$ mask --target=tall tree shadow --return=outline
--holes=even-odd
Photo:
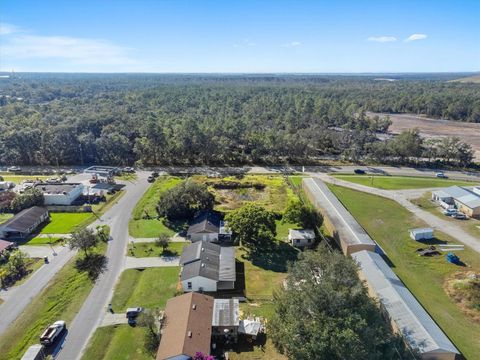
[[[90,254],[87,256],[83,257],[76,260],[75,265],[76,269],[81,272],[87,272],[88,276],[92,281],[96,281],[100,275],[102,273],[106,270],[108,261],[107,257],[101,254]]]

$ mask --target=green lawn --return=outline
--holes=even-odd
[[[50,213],[51,220],[41,230],[40,234],[65,234],[70,233],[75,230],[76,227],[81,226],[86,222],[93,218],[92,213]]]
[[[64,239],[60,237],[50,237],[52,238],[44,237],[34,237],[26,243],[23,245],[47,245],[51,242],[52,244],[60,241]]]
[[[4,222],[14,216],[12,215],[14,214],[6,213],[0,213],[0,223],[3,223]]]
[[[179,177],[163,176],[157,179],[149,188],[136,205],[132,214],[132,218],[129,223],[129,234],[136,238],[150,238],[157,237],[162,231],[172,236],[177,231],[167,228],[160,219],[156,219],[157,216],[156,207],[162,193],[173,187],[182,181]],[[151,219],[143,219],[148,215]]]
[[[372,237],[383,248],[393,265],[393,269],[464,355],[469,359],[475,359],[480,350],[480,325],[463,313],[454,301],[450,299],[443,289],[444,283],[447,277],[458,271],[480,271],[480,256],[466,246],[464,251],[458,252],[459,258],[468,265],[466,269],[446,262],[444,256],[428,258],[417,256],[414,251],[423,244],[411,240],[408,235],[408,229],[415,227],[422,227],[426,225],[405,209],[394,201],[372,195],[333,185],[328,185],[353,215]],[[440,241],[452,241],[448,236],[436,230],[435,234]]]
[[[232,351],[228,353],[230,360],[287,360],[287,357],[277,352],[273,343],[269,338],[267,338],[265,344],[261,346],[253,346],[245,344],[245,348],[238,352]]]
[[[54,277],[49,284],[38,296],[34,298],[17,319],[11,324],[6,332],[0,338],[0,360],[7,360],[20,359],[25,351],[30,345],[38,343],[38,338],[42,331],[49,325],[59,319],[65,320],[68,326],[80,309],[93,286],[93,282],[90,280],[85,272],[79,273],[74,266],[75,260],[78,256],[66,264]],[[106,249],[106,244],[102,244],[98,251],[103,253]]]
[[[96,330],[91,339],[82,359],[87,360],[93,359],[98,360],[151,360],[155,357],[146,352],[143,345],[144,337],[146,329],[143,327],[131,327],[127,325],[117,325],[115,326],[101,327]]]
[[[293,185],[298,186],[296,187],[301,187],[304,176],[294,175],[293,176],[289,176],[289,178]]]
[[[134,307],[138,306],[148,308],[164,308],[167,300],[175,295],[179,278],[180,267],[162,267],[160,268],[148,268],[144,270],[130,269],[124,271],[121,276],[119,281],[116,285],[112,301],[111,301],[114,311],[119,312],[124,311],[129,307]]]
[[[170,242],[167,250],[164,253],[162,247],[156,246],[154,242],[137,242],[129,245],[128,256],[140,257],[152,257],[181,255],[185,246],[189,246],[190,242]]]
[[[3,177],[4,181],[12,182],[16,184],[20,184],[25,180],[29,180],[34,181],[37,179],[45,180],[56,176],[35,175],[30,175],[32,176],[26,175],[12,175],[8,173],[6,174],[0,174]]]
[[[289,229],[296,229],[301,228],[301,226],[297,224],[289,223],[284,223],[283,224],[281,220],[276,220],[276,233],[277,231],[276,239],[282,241],[288,242],[288,237]]]
[[[462,181],[429,177],[415,177],[393,176],[385,176],[381,175],[377,176],[363,175],[354,175],[332,174],[333,177],[343,180],[371,187],[387,190],[410,189],[441,187],[446,187],[454,185],[463,186],[471,186],[477,184],[477,183],[466,181]]]

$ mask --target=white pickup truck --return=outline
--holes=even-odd
[[[40,343],[43,345],[48,346],[54,343],[55,339],[57,339],[63,332],[66,328],[66,325],[65,321],[59,320],[61,321],[57,321],[51,325],[44,331],[40,337]]]

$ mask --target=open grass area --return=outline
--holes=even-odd
[[[28,180],[35,181],[36,179],[45,180],[53,177],[55,176],[35,175],[13,175],[10,173],[2,173],[0,176],[2,176],[4,180],[2,181],[12,182],[16,184],[21,184],[24,180]]]
[[[4,222],[14,216],[12,215],[14,214],[6,213],[0,213],[0,223],[3,223]]]
[[[136,205],[132,214],[132,218],[129,223],[129,234],[136,238],[151,238],[156,237],[163,232],[173,236],[176,231],[165,226],[162,219],[157,219],[156,207],[162,193],[170,189],[182,181],[179,177],[161,176],[152,184]]]
[[[466,267],[458,266],[446,262],[444,255],[430,258],[417,256],[415,252],[417,248],[444,241],[456,243],[446,235],[438,231],[434,232],[437,238],[427,243],[415,242],[409,238],[408,229],[416,227],[423,227],[427,225],[394,201],[372,195],[333,185],[328,185],[331,189],[376,242],[383,248],[392,264],[392,268],[463,354],[469,359],[476,358],[480,350],[480,324],[467,316],[445,292],[444,285],[447,278],[458,271],[480,271],[480,255],[467,247],[462,251],[457,252],[460,259],[465,263]]]
[[[387,190],[412,189],[422,188],[445,187],[454,185],[463,186],[472,186],[478,184],[473,182],[429,177],[415,177],[393,176],[386,176],[380,175],[376,176],[366,175],[354,175],[332,174],[333,177],[343,180],[371,187]]]
[[[265,343],[261,346],[252,346],[249,344],[245,344],[246,346],[237,350],[238,352],[233,351],[229,352],[229,359],[234,360],[287,360],[287,357],[277,352],[271,340],[267,337]]]
[[[68,262],[54,277],[47,287],[36,297],[31,302],[17,319],[10,325],[8,329],[0,338],[0,360],[7,360],[20,359],[29,346],[38,343],[38,338],[44,329],[49,325],[59,319],[65,320],[69,324],[78,312],[93,286],[93,282],[88,278],[87,273],[77,271],[74,266],[77,256]],[[107,244],[102,243],[97,252],[104,253]]]
[[[170,242],[167,251],[163,251],[162,247],[157,246],[154,242],[137,242],[129,245],[128,256],[139,257],[139,258],[144,257],[174,256],[180,256],[183,252],[184,247],[189,245],[191,242]]]
[[[284,223],[280,220],[275,220],[276,226],[276,230],[277,236],[276,234],[276,239],[281,241],[288,242],[288,237],[289,229],[296,229],[301,228],[301,225],[292,223],[288,223],[288,222]]]
[[[64,238],[58,237],[35,237],[22,245],[47,245],[51,243],[53,244],[61,241],[65,239]]]
[[[422,197],[415,199],[411,200],[411,202],[423,209],[455,225],[461,227],[465,231],[469,233],[473,236],[480,238],[480,220],[475,219],[471,218],[467,220],[459,220],[446,216],[441,212],[445,210],[435,202],[431,200],[431,193],[429,192]]]
[[[84,226],[84,223],[92,219],[93,221],[93,217],[92,213],[50,213],[51,220],[41,229],[40,234],[65,234],[70,233],[76,229],[77,227]]]
[[[179,279],[180,267],[162,267],[160,268],[148,268],[144,270],[131,269],[125,270],[122,274],[118,283],[117,283],[111,303],[115,312],[120,312],[124,311],[129,307],[161,308],[163,309],[168,299],[174,296]]]
[[[93,335],[85,352],[81,359],[86,360],[94,359],[99,360],[151,360],[155,357],[147,353],[143,346],[144,336],[146,329],[143,327],[131,327],[127,325],[117,325],[115,326],[101,327],[97,329]]]

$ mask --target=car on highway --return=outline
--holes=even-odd
[[[354,173],[358,175],[363,175],[367,173],[363,170],[361,169],[354,169]]]
[[[442,172],[439,172],[434,175],[438,178],[448,179],[447,178],[449,177]]]

